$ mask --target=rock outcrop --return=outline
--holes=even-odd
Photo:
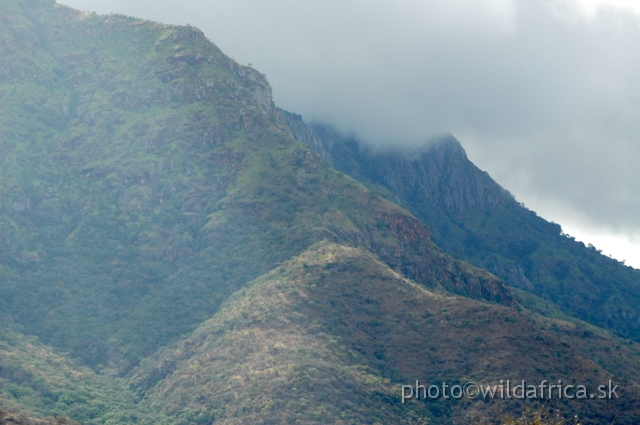
[[[2,410],[0,410],[0,425],[51,425],[66,424],[71,425],[75,424],[78,425],[78,423],[74,421],[70,421],[65,418],[61,418],[57,421],[45,420],[34,418],[29,416],[24,413],[13,413]]]

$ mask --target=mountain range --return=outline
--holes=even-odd
[[[639,273],[562,233],[561,227],[535,215],[468,160],[460,142],[447,134],[413,148],[375,148],[322,124],[306,125],[300,116],[277,108],[264,75],[227,57],[195,27],[166,25],[118,15],[103,16],[79,12],[49,0],[0,0],[0,409],[23,409],[33,416],[91,424],[396,424],[474,422],[543,407],[595,424],[634,424],[640,416]],[[603,384],[618,386],[619,398],[582,400],[562,398],[472,400],[468,398],[402,401],[403,390],[414,383],[497,385],[500,380],[566,382],[594,389]]]

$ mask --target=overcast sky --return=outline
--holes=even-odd
[[[114,12],[169,23],[196,25],[228,55],[267,74],[278,106],[302,114],[306,121],[321,120],[376,143],[418,144],[434,132],[451,131],[462,143],[472,160],[529,207],[548,219],[560,223],[565,231],[640,269],[640,66],[640,1],[628,0],[156,0],[58,0],[77,9],[107,13]]]

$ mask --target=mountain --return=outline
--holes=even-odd
[[[308,144],[335,167],[400,205],[428,224],[434,241],[447,252],[491,272],[519,291],[521,302],[535,309],[540,302],[537,297],[552,303],[564,313],[612,331],[626,338],[640,340],[640,270],[633,269],[562,233],[561,226],[546,221],[520,203],[488,175],[470,162],[460,142],[450,135],[443,136],[415,148],[372,148],[354,137],[345,137],[328,126],[316,125],[306,131],[299,115],[284,113],[298,138]]]
[[[233,61],[192,26],[170,26],[117,15],[102,16],[82,13],[47,0],[0,0],[0,407],[23,408],[37,416],[59,416],[86,424],[447,423],[494,417],[543,404],[583,417],[586,423],[637,423],[640,345],[572,317],[546,318],[525,307],[522,294],[488,271],[446,253],[434,241],[426,221],[379,185],[371,189],[344,173],[324,144],[308,147],[316,134],[275,107],[265,76]],[[625,390],[613,400],[479,400],[401,401],[401,387],[417,380],[427,383],[475,381],[494,386],[502,379],[557,380],[588,385],[614,384]],[[547,313],[556,307],[541,300]]]
[[[233,291],[316,242],[326,238],[369,247],[396,268],[424,284],[506,303],[512,296],[497,279],[479,270],[464,274],[469,268],[441,254],[430,240],[427,227],[400,208],[370,193],[363,187],[320,161],[319,157],[292,138],[282,117],[273,105],[268,84],[261,74],[226,57],[194,27],[173,27],[116,16],[86,15],[49,2],[16,2],[23,10],[3,9],[6,52],[2,54],[2,159],[1,230],[4,237],[0,256],[7,267],[0,298],[4,310],[28,332],[95,367],[127,369],[165,343],[204,322]]]
[[[316,245],[254,282],[249,288],[234,295],[228,304],[187,338],[144,361],[133,379],[134,386],[145,391],[146,398],[166,415],[182,417],[206,417],[205,423],[375,423],[470,423],[480,418],[522,408],[523,401],[505,400],[501,403],[464,400],[415,401],[405,408],[398,400],[398,383],[456,383],[473,382],[493,384],[513,376],[533,383],[550,376],[591,386],[614,379],[628,395],[640,389],[637,384],[639,344],[622,344],[608,333],[561,321],[551,320],[527,311],[460,297],[436,294],[396,273],[366,250],[326,242]],[[550,406],[578,414],[584,423],[637,423],[640,405],[634,398],[588,403],[565,400],[553,401]]]

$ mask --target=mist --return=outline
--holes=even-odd
[[[306,121],[323,121],[373,144],[413,144],[425,142],[433,133],[452,132],[462,143],[471,158],[530,208],[578,233],[640,238],[640,110],[640,18],[632,10],[614,7],[585,9],[585,2],[562,0],[505,0],[468,2],[461,0],[293,1],[220,0],[216,1],[120,1],[68,0],[63,3],[79,9],[103,13],[116,12],[161,22],[196,25],[228,55],[267,74],[277,106],[302,114]]]

